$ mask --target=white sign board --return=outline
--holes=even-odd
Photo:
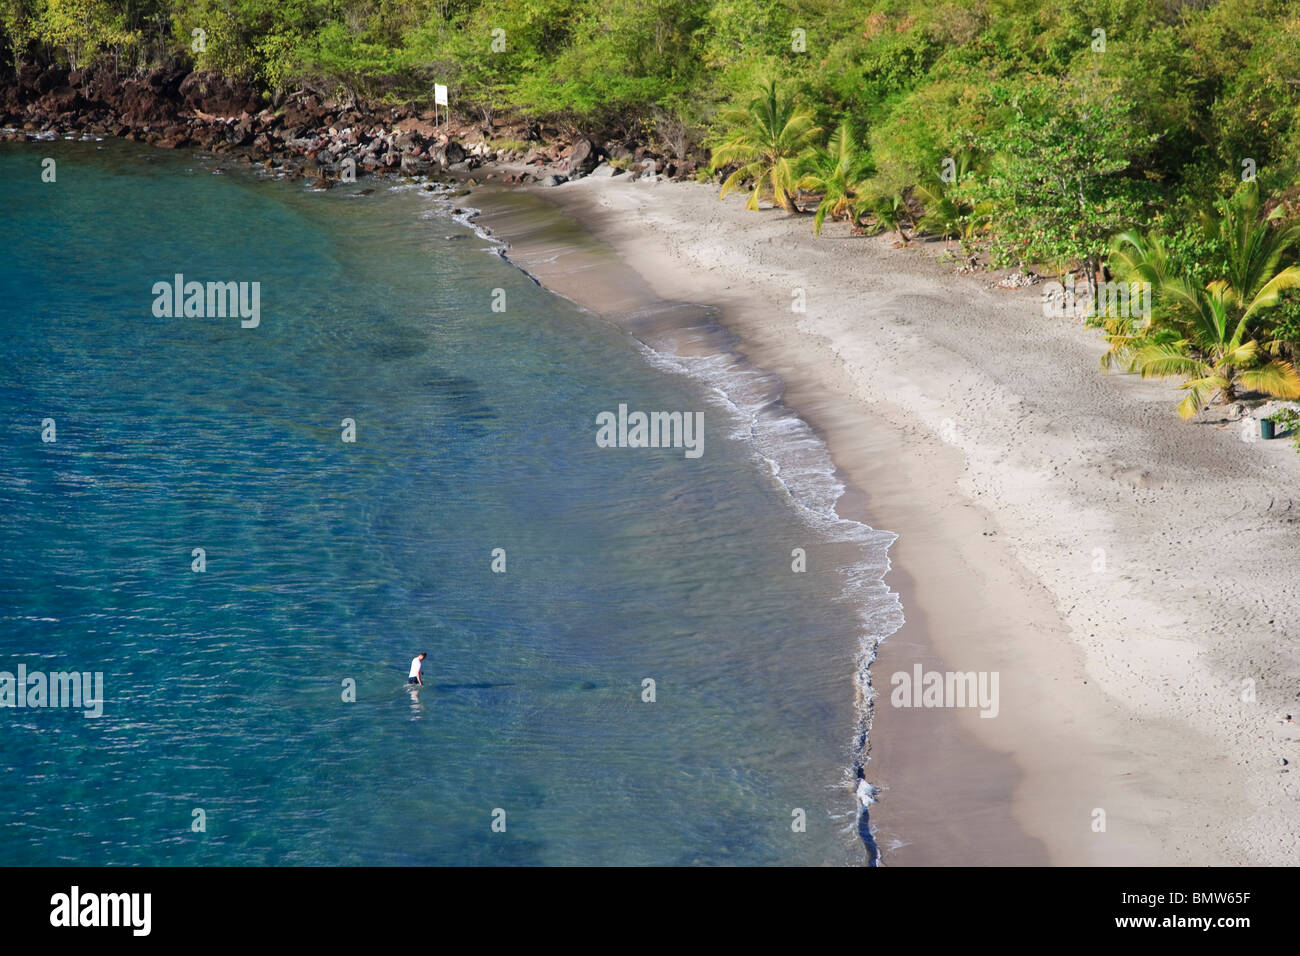
[[[448,105],[448,91],[447,86],[440,84],[435,84],[434,93],[435,91],[435,104],[444,106]]]

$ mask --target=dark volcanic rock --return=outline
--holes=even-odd
[[[71,86],[64,86],[49,93],[43,99],[43,103],[52,111],[58,113],[67,113],[85,108],[88,104],[80,91]]]
[[[37,73],[32,88],[37,94],[43,94],[67,84],[67,78],[69,74],[69,70],[56,67],[51,67],[46,70]]]
[[[189,109],[222,116],[236,116],[245,112],[252,114],[261,110],[260,99],[255,88],[250,84],[240,81],[233,81],[212,73],[194,72],[186,76],[179,82],[176,92]]]
[[[171,149],[195,147],[268,169],[281,169],[291,178],[305,178],[317,188],[328,188],[341,179],[352,182],[351,172],[427,176],[442,182],[444,166],[466,171],[487,166],[479,179],[498,178],[490,164],[507,158],[482,147],[472,154],[460,140],[475,128],[444,120],[439,125],[410,106],[377,111],[325,102],[319,94],[303,91],[265,101],[258,87],[209,72],[192,71],[178,60],[143,74],[120,74],[111,62],[76,70],[27,64],[0,82],[0,127],[14,128],[0,138],[20,140],[71,134],[118,137]],[[581,137],[562,153],[557,145],[537,145],[526,158],[551,187],[591,173],[605,152],[589,138]],[[529,173],[499,174],[508,183],[534,182]],[[535,124],[512,134],[534,139],[546,132]],[[484,126],[485,136],[496,130]]]
[[[450,140],[446,145],[442,151],[443,154],[442,161],[445,165],[453,165],[464,161],[467,155],[462,145],[454,140]]]
[[[253,142],[254,136],[254,125],[251,117],[246,116],[232,126],[227,140],[236,146],[246,146]]]
[[[322,104],[317,96],[311,94],[291,100],[285,107],[282,118],[285,126],[289,128],[299,128],[317,125]]]
[[[574,143],[569,158],[569,173],[571,177],[576,178],[590,174],[599,163],[600,156],[598,147],[588,138],[582,137]]]

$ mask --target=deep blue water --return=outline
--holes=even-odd
[[[103,671],[104,716],[89,720],[76,710],[0,708],[0,864],[837,864],[862,861],[847,770],[852,758],[858,620],[830,554],[704,383],[654,367],[626,333],[539,288],[448,215],[445,202],[415,188],[319,193],[194,158],[116,143],[9,146],[0,151],[0,669]],[[678,449],[598,449],[595,416],[623,402],[635,409],[705,412],[704,456],[690,460]],[[155,318],[152,285],[178,273],[197,280],[261,282],[261,326],[245,330],[235,318]],[[405,686],[409,659],[427,649],[425,688]],[[791,573],[791,548],[809,549],[809,573]],[[41,182],[41,158],[57,159],[57,182]],[[343,418],[356,420],[356,443],[341,441]],[[506,573],[492,573],[494,548],[506,549]],[[807,833],[791,829],[794,808],[806,811]],[[43,420],[55,419],[57,441],[41,441]],[[491,311],[493,289],[505,290],[506,312]],[[656,701],[642,702],[643,679],[656,680]],[[206,572],[190,569],[197,547],[206,549]],[[495,809],[505,810],[505,833],[491,829]],[[192,830],[195,809],[206,814],[206,832]]]

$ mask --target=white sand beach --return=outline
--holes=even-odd
[[[510,257],[554,290],[598,312],[626,310],[644,293],[613,277],[631,267],[658,297],[716,305],[748,360],[785,381],[784,400],[824,436],[849,487],[839,512],[898,534],[886,583],[900,594],[908,622],[884,643],[872,671],[877,697],[867,777],[881,792],[871,816],[885,865],[1300,864],[1300,725],[1284,716],[1300,717],[1300,460],[1287,441],[1244,441],[1242,428],[1215,408],[1193,424],[1179,421],[1177,384],[1100,371],[1101,339],[1078,321],[1043,316],[1040,287],[995,289],[995,274],[958,275],[941,242],[898,250],[887,237],[853,237],[838,223],[814,238],[810,217],[743,210],[743,195],[719,201],[716,187],[619,176],[530,190],[605,244],[602,252],[550,237],[543,247],[511,218],[509,190],[475,189],[483,223],[511,245]],[[973,708],[898,708],[890,705],[890,674],[924,670],[998,672],[1001,704],[993,720]],[[791,311],[797,288],[806,296],[806,312]]]

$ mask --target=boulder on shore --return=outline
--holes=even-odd
[[[598,147],[587,137],[581,137],[574,144],[570,152],[568,164],[569,175],[575,179],[589,174],[598,166],[600,159]]]
[[[447,144],[442,148],[440,160],[443,164],[448,166],[463,162],[466,158],[467,154],[462,145],[454,140],[449,140]]]

